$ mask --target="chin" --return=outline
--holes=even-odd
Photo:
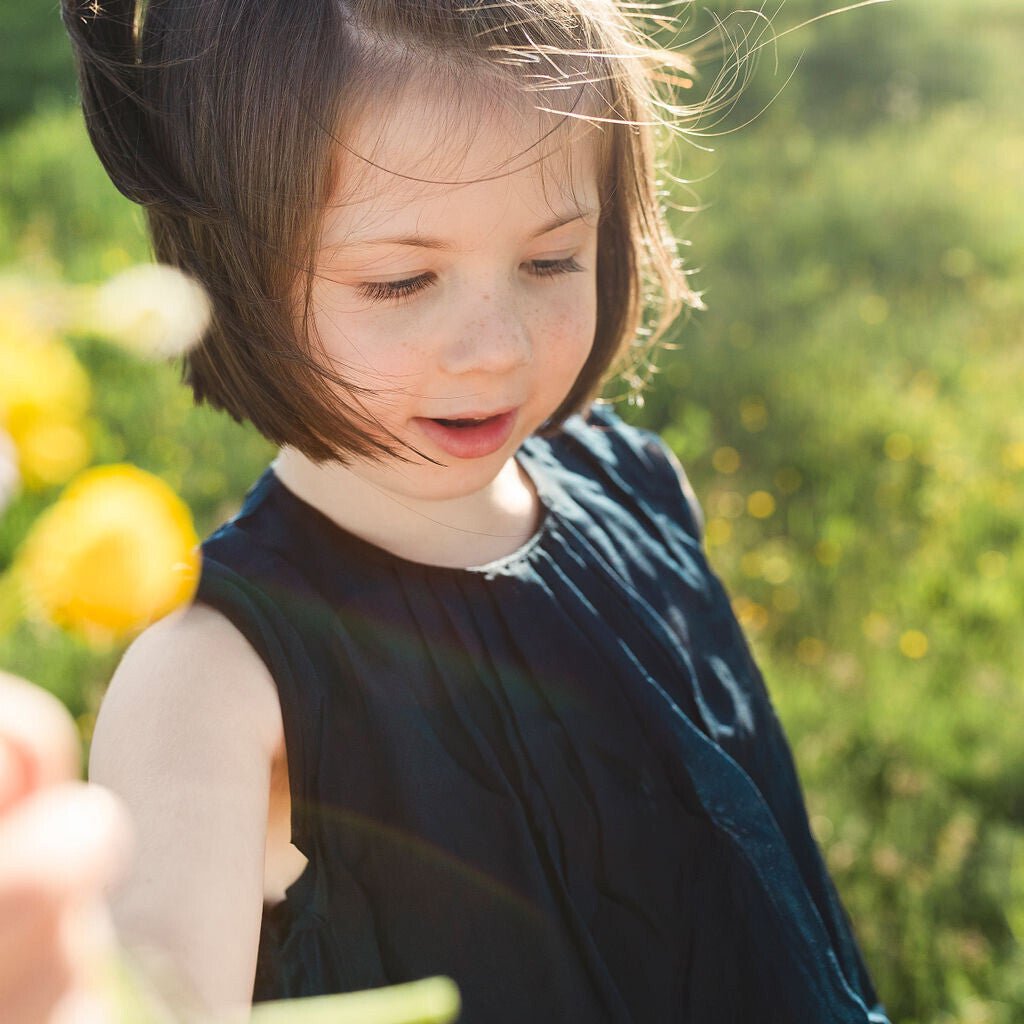
[[[443,467],[428,466],[427,478],[417,482],[413,496],[423,500],[440,502],[457,500],[469,497],[482,491],[491,485],[515,453],[509,453],[501,457],[485,460],[480,460],[478,465],[465,465],[452,460]]]

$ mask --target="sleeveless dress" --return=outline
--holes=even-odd
[[[291,784],[292,838],[309,862],[282,902],[264,911],[254,1001],[365,989],[443,973],[458,982],[465,1024],[852,1024],[888,1022],[812,835],[790,750],[727,598],[701,551],[699,509],[690,504],[663,442],[596,408],[550,439],[530,438],[516,455],[542,499],[543,519],[536,534],[517,553],[478,569],[439,568],[404,560],[350,535],[286,488],[269,467],[249,492],[241,512],[207,539],[197,598],[227,615],[265,661],[279,689]]]

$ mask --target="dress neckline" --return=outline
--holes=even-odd
[[[533,533],[512,552],[482,564],[463,567],[441,565],[410,559],[392,552],[351,532],[293,491],[280,479],[271,464],[265,471],[256,497],[258,502],[271,495],[297,518],[314,522],[324,541],[344,551],[347,557],[389,566],[411,572],[470,577],[510,574],[534,555],[551,530],[557,498],[554,492],[555,484],[543,470],[534,452],[530,450],[535,438],[528,438],[514,456],[520,468],[531,482],[538,498],[539,519]]]

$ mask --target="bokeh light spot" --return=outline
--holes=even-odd
[[[762,577],[769,583],[775,586],[781,585],[790,579],[792,574],[792,566],[788,558],[781,554],[777,553],[770,555],[764,559],[761,572]]]
[[[733,531],[732,524],[727,520],[720,518],[713,518],[708,521],[705,530],[705,537],[709,547],[714,547],[721,546],[729,542],[732,537]]]
[[[878,645],[883,645],[888,639],[892,630],[891,622],[888,618],[877,611],[873,611],[866,615],[862,623],[862,631],[867,639]]]
[[[762,558],[760,552],[752,551],[744,554],[740,561],[740,568],[742,573],[748,578],[755,579],[761,577],[762,567]]]
[[[788,614],[795,611],[800,607],[801,601],[800,593],[795,586],[789,585],[784,585],[775,590],[772,596],[772,605],[775,610],[783,614]]]
[[[887,319],[889,311],[889,304],[885,298],[875,294],[864,296],[859,305],[859,315],[864,323],[871,326],[881,325]]]
[[[894,461],[904,461],[912,455],[913,447],[912,442],[908,435],[901,433],[893,433],[888,436],[884,443],[884,450],[887,457]]]
[[[1007,565],[1007,557],[1002,551],[989,550],[982,553],[978,558],[977,563],[980,574],[987,579],[996,579],[1005,573]]]
[[[929,639],[921,632],[917,630],[908,630],[901,635],[899,643],[901,652],[907,657],[915,660],[922,658],[929,652]]]
[[[823,539],[816,544],[814,550],[815,556],[819,563],[825,566],[834,566],[840,561],[842,554],[842,549],[841,545],[834,541],[829,539]]]
[[[794,467],[786,466],[780,468],[776,473],[774,477],[774,481],[778,489],[784,494],[788,495],[796,492],[802,484],[802,474]]]
[[[747,630],[751,632],[760,632],[768,625],[770,618],[768,610],[761,605],[744,597],[740,597],[733,604],[734,611],[740,624]]]
[[[725,475],[730,475],[735,473],[739,469],[741,461],[739,454],[736,449],[728,446],[717,448],[712,457],[712,465],[718,473]]]
[[[739,492],[729,490],[727,491],[713,491],[708,497],[708,510],[711,515],[732,519],[740,517],[744,512],[746,506],[744,498]]]
[[[1017,470],[1024,469],[1024,442],[1016,442],[1008,445],[1003,449],[1002,460],[1005,467],[1012,470]]]
[[[769,493],[765,491],[756,491],[749,495],[747,502],[747,509],[751,516],[760,519],[768,518],[774,513],[776,506],[774,497]]]
[[[743,427],[750,432],[756,432],[764,429],[768,419],[767,408],[762,398],[755,396],[748,396],[740,400],[740,417]]]
[[[797,644],[796,651],[796,655],[799,660],[805,664],[810,665],[817,665],[821,663],[824,657],[825,651],[825,647],[821,640],[816,637],[805,637]]]

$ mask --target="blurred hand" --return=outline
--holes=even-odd
[[[103,893],[125,867],[129,846],[127,817],[113,796],[100,787],[79,782],[79,745],[73,722],[61,704],[49,694],[16,677],[0,672],[0,1005],[3,1024],[112,1024],[112,1017],[98,994],[96,979],[114,954],[114,936]]]

